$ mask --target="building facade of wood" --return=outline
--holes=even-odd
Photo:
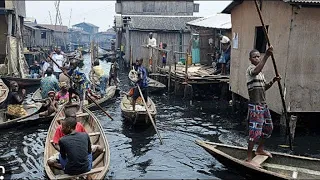
[[[54,39],[53,34],[53,30],[48,29],[44,27],[38,26],[37,24],[31,23],[26,23],[24,24],[23,35],[23,41],[24,47],[30,48],[35,47],[51,47],[53,44]]]
[[[125,17],[130,18],[126,31],[121,31],[123,32],[121,44],[125,46],[125,51],[127,63],[131,60],[134,61],[139,58],[145,59],[145,63],[148,63],[149,55],[149,49],[145,47],[148,43],[149,33],[152,32],[154,37],[157,41],[157,46],[158,48],[161,42],[167,44],[167,49],[180,52],[186,52],[188,48],[191,36],[190,29],[187,28],[186,23],[196,19],[200,17],[188,16],[164,16],[142,15],[131,15]]]
[[[0,43],[0,64],[4,63],[4,61],[7,55],[6,51],[10,51],[10,48],[6,42],[13,41],[11,42],[15,44],[17,32],[16,30],[17,26],[17,21],[19,24],[20,33],[22,34],[23,19],[26,17],[25,2],[24,0],[19,1],[3,0],[5,1],[1,1],[0,6],[0,41],[3,43]],[[16,55],[11,54],[16,58],[18,56]],[[17,18],[16,16],[17,13]]]
[[[187,25],[190,26],[192,34],[198,35],[199,36],[200,60],[200,64],[207,65],[211,65],[212,63],[212,59],[215,58],[210,56],[212,56],[217,52],[221,52],[220,41],[220,35],[228,36],[231,40],[231,18],[230,14],[221,14],[219,13],[208,17],[202,18],[201,18],[188,22]]]
[[[111,41],[114,41],[116,38],[116,32],[112,29],[110,29],[104,32],[100,32],[96,33],[93,37],[93,41],[94,40],[96,44],[98,44],[100,48],[107,49],[111,49]]]
[[[274,48],[274,54],[280,75],[282,76],[281,82],[284,89],[284,94],[288,112],[320,112],[320,69],[319,64],[320,50],[320,45],[319,41],[320,37],[318,30],[320,27],[320,1],[290,0],[285,1],[260,1],[260,8],[267,28],[270,41]],[[258,49],[263,55],[266,50],[266,42],[254,1],[234,1],[222,12],[227,13],[231,13],[232,27],[232,33],[237,35],[236,43],[238,43],[237,48],[232,48],[231,53],[231,68],[230,81],[231,91],[243,97],[248,98],[246,83],[246,70],[249,65],[249,52],[253,49]],[[267,91],[267,103],[272,110],[279,114],[283,111],[278,87],[275,84],[274,87]],[[267,81],[275,76],[272,61],[269,60],[263,70]]]
[[[90,45],[91,38],[89,33],[82,30],[83,29],[75,28],[71,28],[69,29],[70,41],[73,46],[72,50],[78,47],[88,48]]]
[[[196,3],[192,0],[168,1],[170,0],[161,1],[157,0],[138,0],[140,1],[132,0],[117,0],[115,7],[116,8],[115,10],[117,14],[130,15],[166,15],[187,16],[192,16],[194,12],[199,12],[199,4]]]
[[[53,41],[52,45],[55,46],[60,46],[63,51],[67,50],[67,46],[70,41],[69,33],[68,28],[67,26],[59,25],[40,24],[39,24],[38,26],[48,29],[52,30]]]

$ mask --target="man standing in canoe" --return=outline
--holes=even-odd
[[[78,95],[80,100],[80,104],[79,113],[83,112],[82,111],[82,108],[84,104],[84,101],[87,89],[89,88],[89,84],[85,74],[79,70],[78,65],[78,61],[74,59],[70,63],[70,69],[68,73],[72,80],[73,86],[72,85],[69,89],[69,101],[71,104],[72,95],[74,94]]]
[[[271,153],[264,150],[264,145],[265,139],[270,137],[273,129],[273,125],[271,117],[270,112],[266,103],[265,93],[276,81],[280,81],[281,77],[274,77],[273,80],[267,83],[262,72],[262,70],[268,59],[273,53],[273,48],[274,47],[270,46],[262,60],[260,60],[260,51],[253,49],[249,54],[249,59],[251,63],[246,72],[247,80],[247,85],[249,97],[248,111],[249,123],[249,139],[247,157],[246,161],[254,166],[259,167],[259,165],[252,161],[252,151],[255,143],[259,142],[259,145],[255,153],[257,155],[264,155],[272,157]]]
[[[136,60],[136,70],[138,75],[138,79],[136,83],[136,85],[140,87],[142,94],[147,104],[148,96],[148,84],[147,71],[145,67],[143,65],[142,67],[143,59],[141,58]],[[136,101],[140,96],[140,93],[138,87],[135,87],[134,90],[132,98],[132,101],[133,111],[135,111],[135,107]]]

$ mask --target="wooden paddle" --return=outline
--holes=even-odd
[[[85,95],[104,112],[112,121],[113,119],[100,105],[87,94]],[[74,83],[74,82],[70,76],[66,73],[63,71],[61,67],[57,64],[57,62],[56,62],[49,56],[48,56],[52,61],[55,65],[56,64],[56,65],[60,70],[61,68],[62,71],[70,80],[71,81]]]
[[[149,109],[143,95],[141,90],[139,86],[140,85],[137,85],[140,95],[141,99],[142,98],[144,105],[146,108],[146,110],[153,126],[156,132],[158,137],[159,137],[161,145],[162,143],[163,145],[163,142],[159,132],[158,131],[154,121],[149,111]]]
[[[280,93],[282,103],[284,114],[286,121],[286,129],[287,133],[286,133],[289,137],[289,139],[290,149],[293,150],[292,144],[292,140],[291,136],[289,132],[290,132],[289,127],[289,120],[287,114],[287,110],[283,93],[282,88],[281,82],[277,80]],[[263,27],[263,29],[265,36],[266,39],[269,47],[271,46],[270,42],[265,25],[262,17],[260,9],[258,5],[257,0],[255,0],[255,4],[260,20]],[[272,52],[271,56],[276,76],[280,76],[279,75],[276,64],[275,59],[273,54]]]

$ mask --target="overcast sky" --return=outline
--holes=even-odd
[[[99,31],[105,31],[113,26],[113,18],[115,14],[115,1],[60,1],[60,11],[62,19],[62,24],[68,26],[70,21],[70,26],[84,21],[99,26]],[[36,19],[39,24],[51,24],[55,24],[56,18],[56,12],[54,2],[56,1],[34,1],[26,0],[26,11],[27,17],[32,17]],[[194,13],[194,16],[206,17],[222,11],[231,1],[194,1],[200,4],[200,13]],[[49,11],[51,15],[51,20],[50,18]]]

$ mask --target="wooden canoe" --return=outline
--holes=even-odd
[[[162,83],[151,78],[148,78],[148,92],[152,93],[156,93],[161,92],[166,89],[166,86]]]
[[[0,104],[4,102],[6,100],[9,93],[9,89],[7,85],[4,83],[2,79],[0,79]]]
[[[9,85],[11,81],[16,81],[20,87],[25,87],[23,88],[30,86],[40,85],[41,78],[35,78],[37,79],[31,78],[24,78],[8,76],[1,76],[1,77],[4,81],[7,84],[5,85]]]
[[[115,96],[116,90],[117,89],[116,86],[109,86],[106,90],[106,94],[105,96],[101,98],[96,100],[96,103],[101,104],[106,102],[110,100]],[[96,107],[96,104],[92,102],[93,103],[87,104],[84,105],[89,109],[93,109],[92,108]],[[87,101],[86,103],[88,103]]]
[[[162,83],[153,79],[148,77],[148,92],[150,93],[154,93],[163,92],[161,91],[165,90],[166,86]],[[133,86],[135,81],[136,82],[138,78],[137,71],[134,70],[134,68],[129,72],[128,76],[131,81],[130,81]]]
[[[6,112],[8,110],[6,109],[1,109],[0,112],[0,129],[3,128],[7,128],[11,127],[24,123],[32,121],[37,121],[38,123],[38,117],[39,119],[38,113],[42,105],[41,103],[35,103],[30,105],[28,104],[24,105],[25,110],[27,111],[28,115],[22,117],[16,118],[8,116]],[[10,119],[11,118],[13,119]]]
[[[122,97],[120,108],[121,106],[122,116],[127,120],[128,120],[134,124],[134,125],[139,124],[151,124],[148,114],[144,105],[141,105],[136,103],[135,110],[137,111],[133,111],[133,108],[131,104],[131,101],[129,100],[127,95],[124,95],[123,99]],[[152,98],[148,97],[148,100],[147,105],[148,103],[150,113],[153,118],[156,116],[157,112],[156,107],[154,103],[151,99]]]
[[[63,106],[56,115],[49,128],[48,133],[46,138],[44,154],[44,163],[45,171],[49,178],[50,179],[69,179],[79,177],[90,174],[93,179],[103,179],[108,171],[110,162],[110,154],[109,145],[103,129],[99,121],[92,112],[85,107],[83,109],[83,114],[77,114],[77,120],[82,123],[87,133],[89,134],[92,145],[100,145],[104,150],[102,154],[100,154],[97,158],[93,160],[92,169],[88,172],[80,175],[72,176],[63,173],[63,171],[55,169],[52,169],[48,166],[47,161],[49,158],[57,152],[52,145],[51,141],[58,126],[59,126],[58,119],[64,119],[64,108],[67,106]]]
[[[320,159],[306,157],[286,154],[282,153],[275,152],[271,152],[273,158],[268,158],[265,156],[257,155],[252,160],[261,165],[262,168],[258,168],[251,165],[244,161],[247,155],[247,150],[246,148],[227,145],[196,140],[196,144],[197,144],[203,148],[223,164],[228,167],[232,167],[238,170],[245,175],[257,178],[276,179],[320,179]]]

